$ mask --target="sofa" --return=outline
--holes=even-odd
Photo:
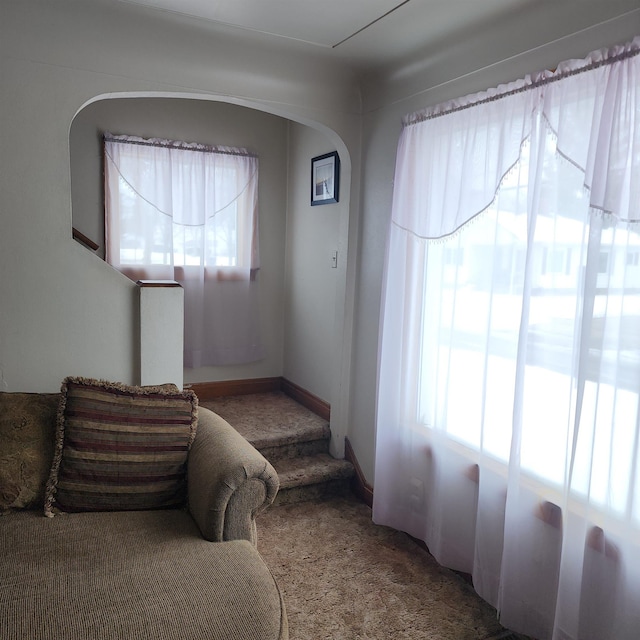
[[[278,490],[278,477],[272,466],[221,417],[193,402],[194,429],[186,453],[185,502],[178,504],[163,503],[161,508],[114,507],[74,508],[60,509],[52,482],[53,468],[61,465],[59,453],[72,439],[69,429],[61,438],[60,427],[71,400],[64,406],[62,393],[0,393],[0,636],[5,640],[117,640],[130,639],[179,640],[263,640],[288,638],[286,611],[278,586],[257,550],[256,517],[271,504]],[[58,478],[60,496],[64,483]]]

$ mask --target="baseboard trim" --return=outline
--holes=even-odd
[[[373,487],[369,484],[368,484],[356,457],[348,438],[345,438],[345,459],[353,465],[356,472],[352,482],[352,489],[357,496],[371,508],[373,505]]]
[[[330,422],[330,415],[331,411],[330,404],[285,378],[281,378],[281,390],[287,395],[298,402],[300,404],[325,420]]]
[[[271,378],[261,378],[210,382],[192,383],[184,386],[194,391],[199,399],[206,401],[223,396],[244,395],[258,393],[264,393],[276,391],[280,391],[282,386],[282,378],[278,377]]]

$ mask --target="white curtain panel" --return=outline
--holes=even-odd
[[[472,574],[476,591],[497,608],[503,625],[542,640],[638,640],[640,630],[640,40],[560,65],[557,69],[406,117],[399,145],[384,279],[378,381],[374,521],[406,531],[423,541],[441,564]]]
[[[260,337],[257,272],[259,268],[258,235],[258,159],[242,149],[215,147],[159,140],[145,140],[139,137],[106,135],[105,140],[105,213],[106,259],[109,263],[133,279],[172,279],[184,287],[185,313],[185,341],[184,364],[188,367],[245,363],[257,360],[265,356]]]

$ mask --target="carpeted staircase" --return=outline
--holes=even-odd
[[[290,629],[302,640],[324,637],[411,638],[447,638],[453,640],[532,640],[502,628],[495,617],[495,611],[477,597],[465,580],[436,564],[434,559],[406,535],[371,523],[371,510],[351,494],[350,489],[355,470],[349,462],[332,458],[328,453],[330,430],[327,422],[280,391],[200,400],[200,404],[218,413],[271,461],[279,475],[281,487],[274,505],[290,505],[280,509],[270,509],[261,517],[259,538],[262,553],[285,591],[290,620]],[[330,495],[339,497],[322,501],[316,499]],[[293,504],[314,500],[311,505]],[[323,607],[316,606],[320,599],[325,603]],[[327,601],[332,615],[327,615]]]
[[[330,428],[327,422],[280,391],[245,395],[221,397],[206,401],[201,400],[200,404],[216,412],[226,420],[272,463],[279,475],[280,489],[274,504],[279,505],[317,499],[323,496],[348,493],[355,472],[352,464],[344,460],[334,459],[329,453]]]

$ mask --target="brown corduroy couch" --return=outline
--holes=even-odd
[[[42,509],[44,490],[53,455],[58,394],[0,393],[0,636],[6,640],[113,640],[263,640],[288,638],[286,614],[280,591],[256,548],[255,517],[274,500],[279,484],[274,468],[224,420],[206,408],[199,408],[197,433],[188,457],[188,508],[167,510],[67,513],[45,519]]]

